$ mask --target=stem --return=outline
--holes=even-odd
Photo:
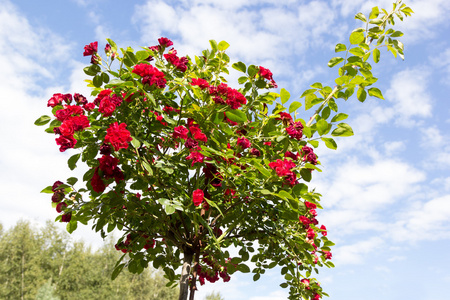
[[[197,289],[196,285],[197,273],[197,267],[199,263],[200,252],[200,248],[198,244],[196,250],[194,263],[193,268],[193,276],[190,289],[190,295],[189,300],[194,300],[195,292]]]
[[[188,299],[189,289],[189,277],[191,270],[191,265],[194,253],[191,248],[186,248],[188,249],[184,249],[184,254],[182,270],[180,281],[180,291],[178,300],[186,300]]]
[[[318,108],[314,114],[310,119],[306,125],[306,127],[312,126],[311,125],[312,123],[315,118],[321,111],[324,107],[329,101],[332,97],[339,89],[336,85],[332,91],[322,103],[319,108]]]

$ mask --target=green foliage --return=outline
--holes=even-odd
[[[206,296],[204,300],[224,300],[224,299],[219,292],[214,292],[216,291],[212,292]]]
[[[111,282],[110,275],[119,255],[115,249],[111,239],[97,251],[93,251],[81,242],[71,243],[67,234],[61,232],[50,222],[41,230],[34,229],[29,222],[20,221],[12,228],[0,236],[0,299],[22,299],[53,300],[80,299],[152,299],[177,299],[177,290],[166,287],[167,281],[160,270],[149,269],[139,275],[124,273],[120,274],[118,280]]]

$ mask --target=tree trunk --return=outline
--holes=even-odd
[[[182,271],[180,281],[180,288],[179,299],[177,300],[186,300],[188,299],[189,291],[189,277],[191,269],[191,265],[194,253],[191,249],[184,249],[184,254]]]

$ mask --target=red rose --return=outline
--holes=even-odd
[[[202,89],[205,89],[209,87],[209,85],[208,81],[205,80],[201,78],[192,78],[192,82],[190,84],[193,86],[198,86]]]
[[[185,157],[187,158],[185,159],[192,160],[192,166],[196,163],[198,162],[203,163],[204,159],[204,155],[199,152],[195,151],[192,151],[189,156]]]
[[[237,145],[241,147],[242,149],[246,149],[250,147],[251,146],[251,142],[247,139],[244,137],[239,137],[237,141]]]
[[[204,192],[200,189],[198,189],[194,191],[192,196],[193,202],[195,206],[199,206],[203,201],[204,197]]]
[[[98,42],[96,41],[97,42],[93,42],[88,45],[85,46],[84,49],[85,50],[83,54],[83,56],[87,56],[95,54],[98,50]]]
[[[128,147],[128,143],[132,140],[130,132],[126,129],[126,124],[124,123],[118,124],[118,122],[114,122],[116,123],[111,124],[107,130],[107,134],[104,141],[107,143],[109,142],[114,147],[115,151],[117,151],[122,148],[127,149]]]
[[[321,232],[323,236],[327,236],[327,228],[323,225],[319,228],[323,231]]]
[[[73,136],[61,136],[55,139],[58,146],[59,144],[60,148],[60,152],[64,152],[66,150],[70,148],[73,148],[77,142],[77,140],[73,138]]]
[[[62,218],[61,221],[64,222],[70,222],[72,214],[70,212],[68,213],[67,213],[63,215],[62,214]]]
[[[189,131],[188,130],[188,129],[181,125],[174,128],[173,138],[180,138],[185,140],[189,137],[187,135]]]
[[[101,99],[100,102],[98,111],[102,113],[103,115],[103,117],[108,117],[112,115],[116,108],[116,106],[109,96],[108,96]]]
[[[67,204],[65,202],[61,202],[57,204],[56,209],[57,212],[60,213],[67,207]]]
[[[48,101],[47,107],[54,107],[62,103],[63,99],[62,94],[58,93],[54,94],[53,95]]]
[[[97,167],[94,172],[93,176],[91,180],[91,185],[94,191],[98,193],[102,193],[105,190],[106,186],[102,179],[101,178],[98,173],[98,169],[100,169]]]
[[[55,192],[57,191],[59,186],[63,184],[64,183],[60,181],[56,181],[53,185],[52,187],[52,191]]]
[[[63,199],[64,199],[65,194],[64,193],[60,191],[56,191],[52,196],[52,202],[57,203],[61,201]]]
[[[161,46],[166,48],[172,46],[173,44],[173,42],[167,38],[166,37],[162,37],[158,39],[158,41]]]

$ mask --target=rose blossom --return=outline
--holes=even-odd
[[[195,206],[199,206],[203,201],[204,197],[204,192],[200,189],[198,189],[194,191],[192,196],[193,202]]]
[[[239,145],[242,149],[246,149],[250,147],[251,146],[251,142],[247,139],[244,137],[239,137],[237,141],[237,145]]]
[[[105,137],[105,142],[107,143],[109,142],[113,146],[115,151],[117,151],[123,148],[123,149],[127,149],[128,148],[128,144],[132,139],[130,132],[126,129],[126,124],[124,123],[118,124],[118,122],[114,122],[116,123],[111,124],[107,130],[107,134]]]
[[[91,43],[90,44],[85,46],[84,49],[85,50],[83,54],[83,56],[87,56],[95,54],[98,50],[98,42],[96,41]]]

